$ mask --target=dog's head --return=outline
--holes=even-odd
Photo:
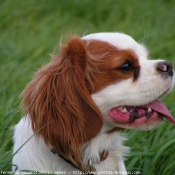
[[[171,63],[164,60],[149,60],[149,55],[147,49],[142,45],[133,40],[132,38],[124,34],[118,33],[100,33],[86,36],[82,39],[89,40],[89,49],[93,56],[95,55],[99,56],[101,53],[100,61],[103,61],[103,65],[98,68],[100,73],[93,83],[95,87],[99,87],[92,95],[92,97],[102,113],[106,121],[123,128],[146,130],[153,128],[162,121],[165,116],[171,122],[175,123],[169,112],[164,104],[157,99],[167,94],[172,89],[174,82],[174,75]]]
[[[59,56],[54,56],[53,60],[48,64],[39,70],[32,81],[28,85],[22,93],[23,99],[22,103],[26,110],[26,113],[30,115],[31,124],[34,131],[40,130],[37,134],[42,137],[47,144],[69,159],[76,162],[80,162],[81,158],[81,145],[93,138],[100,132],[104,124],[125,128],[140,129],[144,130],[152,128],[162,121],[164,116],[173,123],[175,123],[165,106],[157,99],[167,94],[172,89],[174,76],[171,63],[163,60],[149,60],[148,52],[144,46],[139,44],[130,37],[124,34],[118,33],[99,33],[86,36],[82,38],[75,36],[70,39],[65,46],[60,47],[61,52]],[[76,155],[72,160],[72,152]]]

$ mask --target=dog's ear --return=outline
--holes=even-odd
[[[102,116],[100,111],[92,99],[88,89],[93,89],[87,86],[93,85],[91,80],[92,62],[86,52],[86,47],[84,42],[79,37],[75,36],[68,41],[67,46],[61,46],[61,54],[54,57],[52,61],[37,72],[33,80],[27,86],[22,93],[23,100],[22,105],[26,110],[26,114],[30,115],[32,127],[35,132],[39,130],[38,135],[42,137],[46,143],[48,145],[52,147],[60,154],[70,159],[73,154],[77,156],[74,160],[80,161],[81,157],[80,149],[81,145],[97,135],[101,129],[103,121]]]

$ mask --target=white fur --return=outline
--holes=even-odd
[[[139,59],[139,62],[141,69],[140,75],[136,83],[130,79],[113,84],[92,95],[93,99],[101,111],[104,117],[104,125],[99,135],[83,146],[83,160],[84,164],[88,165],[89,158],[92,160],[92,164],[100,174],[108,174],[104,171],[122,171],[124,175],[126,171],[124,164],[123,158],[127,153],[129,149],[123,146],[123,142],[126,138],[120,132],[116,132],[109,135],[104,132],[108,131],[118,125],[113,124],[107,113],[109,109],[116,106],[125,105],[142,105],[148,103],[157,98],[164,93],[167,89],[171,89],[173,83],[172,78],[163,79],[155,70],[155,65],[162,60],[153,61],[148,59],[148,53],[145,47],[141,45],[134,41],[131,37],[124,34],[118,33],[100,33],[96,34],[92,34],[82,38],[87,40],[95,39],[107,42],[115,46],[119,49],[130,49],[134,50]],[[37,141],[34,135],[16,154],[13,159],[13,164],[17,165],[20,170],[26,170],[26,169],[39,171],[44,172],[50,171],[55,172],[64,171],[68,174],[73,174],[73,171],[78,171],[67,163],[57,155],[51,153],[50,148],[47,147],[41,137],[39,141]],[[29,116],[27,120],[23,119],[15,126],[14,139],[14,153],[34,134],[31,128]],[[109,155],[107,159],[101,162],[98,154],[105,150],[108,151]]]

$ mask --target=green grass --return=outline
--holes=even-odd
[[[94,32],[109,31],[121,31],[134,37],[137,41],[141,41],[145,43],[150,51],[150,57],[154,59],[160,58],[169,60],[175,65],[175,13],[174,9],[175,5],[175,1],[171,0],[146,0],[148,1],[135,0],[67,0],[0,0],[0,171],[10,171],[11,167],[12,149],[12,132],[11,127],[17,123],[22,116],[19,110],[19,105],[20,101],[19,94],[30,80],[34,72],[44,64],[50,60],[49,53],[53,53],[57,47],[61,36],[69,36],[72,34],[77,34],[81,35]],[[126,164],[128,171],[134,171],[138,170],[142,172],[142,175],[170,175],[174,174],[175,166],[175,127],[166,121],[161,126],[154,130],[146,132],[128,131],[129,139],[125,144],[132,148],[131,155],[127,158]],[[175,95],[174,91],[163,100],[175,116]]]

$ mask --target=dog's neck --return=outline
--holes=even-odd
[[[108,158],[111,145],[112,145],[115,143],[111,144],[111,142],[116,142],[111,138],[120,137],[121,132],[125,131],[124,130],[124,129],[116,127],[109,130],[107,130],[107,126],[105,129],[104,127],[100,134],[89,142],[83,145],[83,161],[85,165],[87,168],[86,170],[82,169],[74,164],[63,156],[58,153],[53,149],[51,149],[51,152],[58,155],[60,157],[66,162],[75,168],[76,168],[82,171],[87,171],[87,169],[90,171],[96,171],[96,168],[94,168],[94,165],[98,163],[98,164],[104,161]],[[123,141],[118,138],[117,140],[120,142],[119,145]]]

